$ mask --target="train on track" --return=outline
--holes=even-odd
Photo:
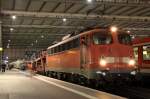
[[[150,37],[146,37],[148,38],[135,38],[133,41],[134,52],[135,58],[137,65],[137,71],[141,79],[142,76],[142,78],[145,77],[150,77]]]
[[[119,30],[115,27],[103,28],[99,28],[95,27],[97,28],[91,28],[84,31],[83,31],[77,35],[72,36],[63,40],[62,41],[47,48],[47,54],[41,54],[39,59],[34,62],[33,63],[34,66],[36,63],[36,69],[38,73],[43,73],[44,71],[44,74],[51,77],[55,77],[59,79],[71,79],[77,82],[78,82],[82,81],[94,84],[93,83],[109,82],[114,81],[119,78],[123,79],[127,79],[134,75],[136,71],[136,67],[134,58],[134,54],[132,45],[132,41],[130,36],[127,32],[120,30]]]

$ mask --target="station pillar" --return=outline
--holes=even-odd
[[[3,56],[2,52],[3,53],[2,40],[2,22],[0,20],[0,65],[2,62],[2,54]]]

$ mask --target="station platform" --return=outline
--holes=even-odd
[[[12,71],[7,71],[4,73],[0,72],[0,99],[125,99],[122,97],[118,96],[103,92],[92,89],[66,82],[51,78],[39,75],[32,76],[28,73],[27,72],[23,72],[16,70],[10,70]]]

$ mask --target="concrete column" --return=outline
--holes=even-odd
[[[2,22],[0,20],[0,49],[3,48],[2,45],[2,24],[1,26]],[[0,63],[2,63],[2,52],[4,51],[0,50]]]
[[[2,25],[1,27],[2,22],[0,20],[0,47],[2,47]]]

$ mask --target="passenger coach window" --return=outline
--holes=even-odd
[[[132,41],[130,35],[126,33],[121,33],[119,34],[118,35],[118,39],[121,44],[131,45],[132,43]]]
[[[144,46],[143,47],[143,60],[150,60],[150,45],[146,45]]]
[[[111,34],[104,32],[99,32],[101,33],[98,32],[93,34],[93,38],[94,44],[103,44],[101,45],[105,44],[109,44],[112,43],[112,38]]]

